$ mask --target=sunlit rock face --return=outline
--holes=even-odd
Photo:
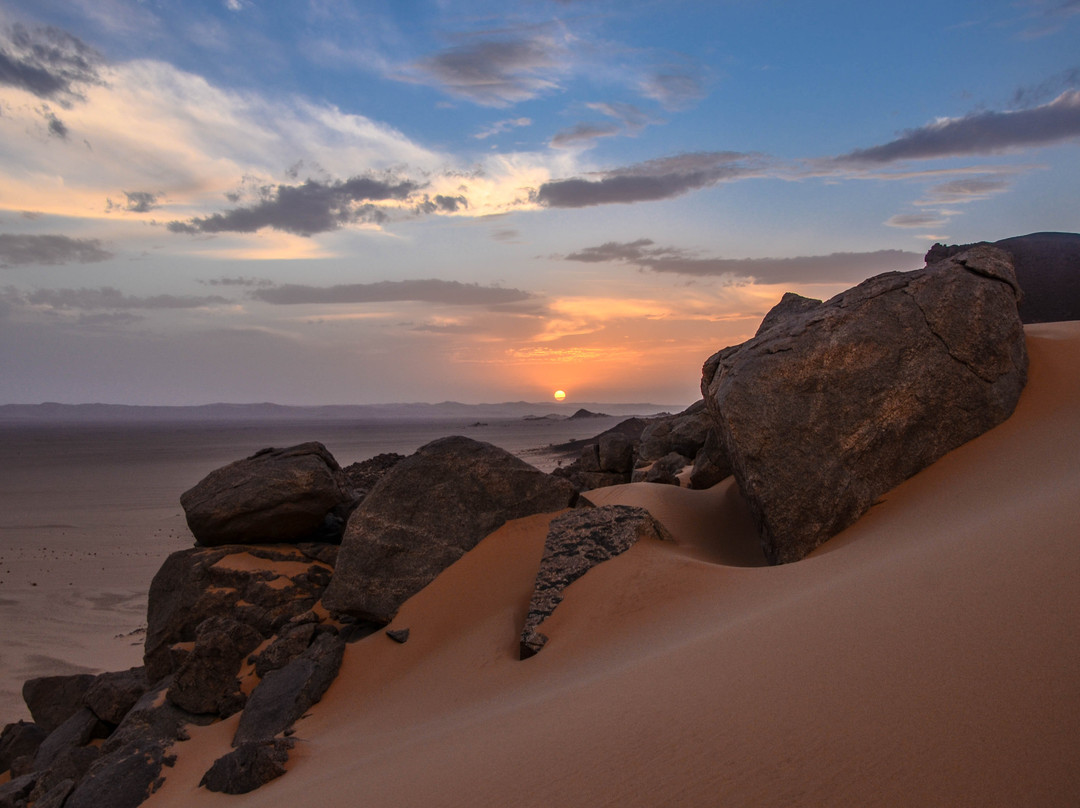
[[[878,497],[950,451],[1005,420],[1012,413],[1027,377],[1027,354],[1017,304],[1021,294],[1008,254],[982,245],[920,270],[876,276],[824,303],[790,311],[750,341],[715,353],[703,366],[702,391],[740,487],[756,519],[763,551],[773,564],[796,561],[859,518]]]

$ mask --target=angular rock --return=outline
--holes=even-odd
[[[123,671],[103,673],[97,676],[86,691],[83,702],[102,720],[112,724],[119,724],[138,700],[149,688],[144,667],[137,667]]]
[[[638,451],[639,462],[652,462],[673,452],[680,454],[688,458],[694,458],[704,444],[712,423],[704,401],[698,401],[679,414],[656,419],[643,430]]]
[[[764,317],[756,332],[755,337],[759,336],[776,325],[793,317],[800,315],[821,305],[822,300],[810,298],[791,292],[786,292],[779,301]]]
[[[601,471],[625,474],[629,473],[633,470],[634,450],[634,443],[632,439],[625,435],[618,433],[607,433],[599,436],[598,443],[599,465]]]
[[[164,782],[161,773],[163,765],[172,765],[174,758],[168,756],[164,744],[141,745],[137,744],[128,744],[100,758],[79,782],[64,803],[64,808],[135,808],[147,799]]]
[[[868,280],[801,315],[792,316],[740,346],[725,349],[706,361],[701,387],[742,492],[757,523],[762,549],[772,563],[794,562],[855,521],[881,495],[958,446],[1005,420],[1012,412],[1026,380],[1027,354],[1016,302],[1020,294],[1007,254],[982,246],[913,273],[888,273]]]
[[[366,460],[354,463],[343,469],[347,482],[361,502],[388,471],[407,456],[396,453],[382,453]]]
[[[300,655],[308,648],[316,633],[317,624],[313,622],[285,626],[276,638],[260,653],[250,658],[255,667],[256,675],[262,679],[269,671],[281,668]]]
[[[589,444],[583,448],[579,461],[579,467],[582,472],[597,472],[601,471],[601,466],[598,448],[598,444]]]
[[[34,808],[62,808],[68,796],[74,788],[76,784],[74,780],[70,779],[63,779],[58,782],[47,790],[40,798],[35,800],[33,804]]]
[[[341,638],[325,633],[320,635],[304,653],[280,669],[269,671],[252,692],[243,711],[233,742],[234,746],[252,743],[266,743],[287,729],[313,705],[319,701],[336,676],[344,654],[345,644]]]
[[[672,452],[653,462],[651,466],[646,469],[636,470],[633,475],[633,482],[646,482],[679,486],[681,483],[678,476],[690,462],[688,458],[676,452]]]
[[[34,760],[35,770],[46,770],[61,754],[70,749],[86,745],[92,738],[105,736],[105,729],[98,718],[89,708],[83,707],[50,733],[37,750]]]
[[[323,596],[323,604],[332,611],[387,623],[406,600],[507,520],[570,507],[578,495],[571,483],[542,472],[493,445],[458,436],[435,440],[392,468],[350,518],[333,578]]]
[[[38,724],[24,721],[19,721],[5,726],[0,735],[0,773],[10,769],[13,761],[21,757],[35,755],[38,749],[49,733]]]
[[[0,808],[25,808],[27,801],[35,786],[37,779],[37,774],[27,774],[14,778],[6,783],[0,784]]]
[[[732,472],[731,464],[715,430],[710,430],[705,443],[695,458],[689,478],[689,488],[698,490],[710,488],[730,476]]]
[[[388,637],[398,643],[403,644],[408,641],[410,634],[410,628],[404,628],[402,629],[392,629],[385,632]]]
[[[527,616],[521,635],[520,658],[525,659],[537,653],[547,641],[547,637],[538,631],[538,627],[551,615],[564,596],[567,587],[595,566],[625,551],[642,538],[671,540],[667,530],[644,508],[621,505],[609,505],[595,508],[583,508],[557,517],[551,521]]]
[[[58,798],[57,790],[62,791],[65,796],[101,756],[100,750],[93,745],[65,749],[54,759],[46,770],[38,772],[39,777],[30,798],[36,808],[48,796],[54,800]],[[66,788],[57,788],[68,784]]]
[[[265,449],[252,456],[215,470],[181,496],[181,503],[190,529],[198,542],[205,546],[302,541],[321,530],[328,515],[342,521],[351,508],[355,498],[338,463],[321,443],[311,442],[284,449]]]
[[[22,696],[35,722],[50,732],[59,726],[82,707],[86,691],[95,678],[92,674],[77,674],[40,677],[25,681],[22,688]]]
[[[218,759],[206,773],[199,784],[210,791],[231,794],[247,793],[284,774],[289,751],[293,745],[288,739],[272,739],[264,742],[243,743],[231,752]]]
[[[213,722],[217,717],[189,713],[173,705],[165,696],[172,683],[172,677],[166,677],[143,695],[101,747],[104,754],[109,755],[129,746],[144,748],[159,747],[166,748],[177,740],[188,740],[187,726],[191,724],[205,725]]]
[[[210,617],[226,613],[268,637],[294,617],[309,611],[317,603],[330,579],[332,569],[324,563],[315,561],[299,548],[281,545],[269,546],[240,545],[217,548],[193,548],[171,554],[154,577],[149,591],[147,628],[144,657],[148,680],[155,682],[175,671],[178,664],[171,649],[175,644],[194,642],[198,625]]]
[[[180,709],[197,714],[215,714],[225,718],[242,708],[244,701],[237,675],[244,658],[262,642],[263,636],[253,628],[226,616],[215,616],[203,621],[197,629],[194,648],[174,675],[173,683],[168,692],[168,700]]]

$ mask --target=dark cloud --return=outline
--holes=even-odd
[[[752,278],[760,283],[827,283],[856,282],[887,271],[912,269],[922,265],[922,255],[898,250],[883,250],[865,253],[835,253],[828,255],[785,258],[728,259],[722,258],[703,258],[683,249],[671,247],[657,247],[651,239],[641,239],[631,242],[610,242],[563,256],[564,260],[592,263],[605,262],[623,263],[656,272],[673,273],[694,277],[727,276],[734,278]]]
[[[508,36],[503,38],[480,41],[452,48],[417,62],[405,79],[436,85],[451,94],[484,106],[505,107],[557,88],[552,77],[562,69],[562,50],[541,36]]]
[[[216,286],[225,286],[246,287],[251,288],[273,286],[272,282],[264,279],[241,277],[222,277],[217,279],[201,280],[199,282],[205,285]]]
[[[854,167],[880,165],[902,160],[922,159],[994,153],[1025,146],[1042,146],[1080,138],[1080,89],[1063,93],[1049,103],[1029,109],[1003,112],[993,111],[976,113],[960,118],[948,119],[906,132],[894,141],[870,148],[857,150],[828,161],[837,165]]]
[[[106,212],[117,210],[140,213],[150,212],[160,207],[159,200],[163,194],[140,191],[133,192],[123,191],[126,200],[121,203],[114,202],[111,198],[106,200]]]
[[[575,126],[558,132],[550,140],[550,146],[556,148],[575,148],[586,144],[590,145],[597,139],[603,137],[609,137],[619,133],[619,128],[614,125],[603,125],[579,123]]]
[[[945,224],[947,222],[947,218],[937,214],[898,214],[889,218],[885,223],[889,226],[901,228],[912,228],[935,227]]]
[[[552,181],[542,185],[536,196],[537,202],[552,207],[580,207],[605,204],[661,200],[678,196],[691,191],[731,180],[763,174],[765,160],[761,155],[731,152],[709,152],[688,154],[659,159],[597,174],[599,179],[571,179]]]
[[[276,305],[315,304],[354,304],[414,301],[455,305],[497,305],[528,300],[533,297],[530,293],[515,289],[432,279],[421,280],[387,281],[363,284],[350,284],[322,287],[291,284],[256,290],[250,293],[252,298]]]
[[[462,196],[453,197],[444,195],[437,195],[431,199],[425,195],[424,200],[416,208],[416,212],[421,213],[430,214],[439,212],[452,213],[457,211],[462,208],[468,208],[468,201],[466,197]]]
[[[500,228],[492,231],[492,238],[497,241],[509,243],[514,242],[520,238],[521,234],[519,230],[512,228]]]
[[[25,265],[59,265],[71,263],[91,263],[105,261],[114,257],[113,253],[104,249],[99,239],[76,239],[60,235],[34,235],[0,234],[0,265],[5,267]]]
[[[47,110],[42,113],[48,123],[48,130],[50,135],[66,140],[69,132],[67,126],[51,111]]]
[[[1057,97],[1060,93],[1068,89],[1074,89],[1080,86],[1080,67],[1074,67],[1050,77],[1036,85],[1032,85],[1019,88],[1015,91],[1011,100],[1013,108],[1021,108],[1036,105]],[[1080,0],[1078,1],[1076,6],[1080,7]]]
[[[0,34],[0,83],[19,88],[44,99],[55,100],[64,104],[83,97],[78,88],[80,84],[101,84],[99,72],[101,58],[99,54],[76,37],[60,29],[50,26],[31,29],[17,23]]]
[[[252,205],[189,220],[170,222],[167,226],[171,232],[192,234],[230,232],[251,233],[267,227],[303,236],[335,230],[345,225],[361,222],[384,222],[387,215],[375,205],[360,203],[388,200],[403,200],[418,189],[419,185],[407,180],[388,180],[358,176],[347,180],[323,182],[310,179],[300,185],[279,185],[265,189],[264,198]]]
[[[166,294],[143,297],[126,295],[112,287],[101,287],[94,289],[89,288],[69,289],[39,289],[24,295],[25,302],[33,305],[46,306],[56,309],[91,310],[166,309],[187,309],[231,303],[228,299],[217,296],[179,296]]]

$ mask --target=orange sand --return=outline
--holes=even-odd
[[[147,807],[187,806],[712,806],[870,805],[1073,806],[1080,804],[1080,540],[1080,323],[1029,326],[1030,381],[1013,418],[896,488],[855,525],[798,564],[763,568],[739,492],[729,483],[704,493],[640,484],[589,494],[595,502],[641,503],[673,532],[677,543],[643,542],[577,581],[543,629],[551,640],[536,658],[518,662],[517,645],[549,517],[521,519],[498,530],[405,605],[392,626],[412,629],[403,646],[378,633],[348,647],[340,677],[297,729],[298,744],[285,776],[251,794],[231,798],[195,788],[206,767],[229,748],[229,726],[194,729],[191,740],[175,746],[179,761]]]

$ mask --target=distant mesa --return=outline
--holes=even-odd
[[[577,410],[574,414],[569,417],[569,420],[579,420],[595,418],[604,418],[611,417],[604,413],[595,413],[583,408]]]

